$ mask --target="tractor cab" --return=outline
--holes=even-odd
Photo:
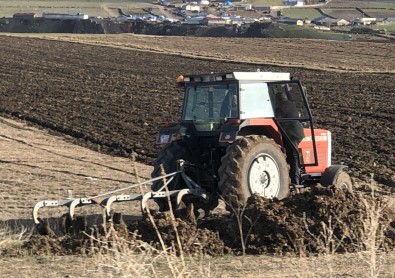
[[[326,138],[328,144],[321,149],[324,153],[319,156],[325,158],[320,164],[320,169],[310,169],[315,171],[323,172],[326,167],[330,165],[330,132],[320,130],[314,133],[312,117],[308,104],[305,90],[301,82],[297,80],[292,80],[289,73],[267,72],[234,72],[222,74],[209,74],[180,76],[177,80],[177,85],[184,88],[184,101],[181,122],[174,126],[161,129],[158,139],[158,144],[166,144],[183,136],[204,137],[215,138],[219,145],[226,146],[241,137],[253,134],[265,135],[275,140],[277,144],[284,146],[284,141],[295,142],[296,130],[295,126],[301,128],[303,135],[297,144],[287,144],[292,148],[296,149],[301,152],[300,161],[301,167],[318,167],[318,159],[315,135],[319,133],[320,138]],[[303,152],[300,147],[305,148]]]

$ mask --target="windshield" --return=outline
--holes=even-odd
[[[234,118],[238,116],[237,84],[202,84],[186,87],[184,110],[184,120],[218,120],[226,118]]]

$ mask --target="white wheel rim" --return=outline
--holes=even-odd
[[[261,154],[254,159],[250,167],[249,172],[248,181],[251,194],[257,194],[263,197],[268,198],[273,198],[277,196],[279,192],[280,188],[280,175],[279,168],[276,162],[270,155],[266,154]]]

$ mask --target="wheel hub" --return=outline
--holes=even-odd
[[[280,177],[279,168],[274,158],[267,154],[261,154],[255,158],[252,163],[249,170],[249,178],[248,176],[249,187],[251,194],[257,194],[263,197],[268,198],[273,198],[277,196],[280,189]]]
[[[266,188],[270,183],[270,178],[269,174],[265,171],[261,174],[260,181],[261,185]]]

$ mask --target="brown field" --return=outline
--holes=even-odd
[[[65,198],[67,189],[72,189],[76,196],[92,195],[124,186],[135,179],[128,156],[132,151],[138,154],[138,162],[148,164],[138,166],[140,177],[149,177],[150,164],[156,155],[155,136],[160,125],[179,118],[182,96],[174,87],[176,76],[185,73],[263,69],[273,71],[290,71],[295,78],[302,79],[307,87],[316,125],[333,131],[334,162],[348,164],[355,180],[369,180],[372,175],[381,184],[380,191],[388,191],[395,185],[394,160],[395,133],[392,124],[395,119],[394,92],[393,85],[395,80],[393,44],[360,42],[335,42],[304,40],[252,40],[153,37],[122,35],[116,36],[63,36],[56,39],[75,41],[79,43],[32,38],[0,36],[0,93],[1,97],[0,112],[5,119],[0,121],[1,131],[0,142],[2,150],[0,183],[2,187],[0,194],[4,208],[0,219],[5,227],[31,226],[27,221],[33,203],[44,198]],[[357,277],[368,276],[373,264],[370,258],[347,255],[343,257],[309,259],[287,258],[249,257],[238,265],[228,261],[240,260],[231,258],[220,262],[222,269],[216,269],[215,276],[230,275],[240,266],[244,275],[266,276],[254,268],[267,259],[270,276],[332,276],[347,275]],[[77,276],[89,275],[93,265],[84,266],[80,257],[67,259],[78,266],[70,272]],[[392,252],[379,256],[388,277],[394,273],[390,267]],[[8,258],[2,261],[0,268],[6,268],[22,259]],[[51,273],[56,273],[55,260],[43,259]],[[37,257],[27,257],[22,263],[37,263]],[[275,265],[282,265],[289,262],[285,274]],[[20,277],[33,274],[27,268],[20,272]],[[68,273],[62,267],[55,278]],[[36,130],[32,125],[44,130]]]
[[[87,44],[99,46],[109,46],[127,50],[139,50],[170,54],[180,57],[205,59],[239,63],[249,63],[251,67],[274,65],[331,71],[340,71],[378,73],[395,73],[395,66],[393,62],[395,58],[394,43],[388,42],[348,42],[324,40],[300,39],[272,39],[250,38],[222,38],[151,36],[127,34],[117,35],[104,35],[32,34],[25,34],[25,36]]]

